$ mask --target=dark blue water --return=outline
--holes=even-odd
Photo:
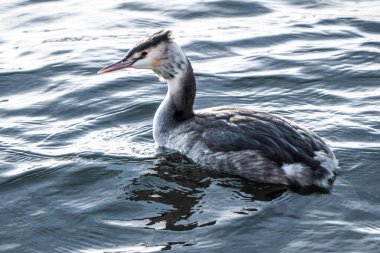
[[[0,7],[0,232],[0,252],[154,252],[164,250],[184,252],[379,252],[380,238],[380,1],[293,0],[243,1],[76,1],[14,0],[1,2]],[[152,136],[152,118],[166,91],[166,85],[160,82],[148,71],[130,70],[97,76],[97,70],[121,58],[130,47],[145,35],[163,27],[170,28],[193,64],[198,82],[196,108],[224,105],[259,109],[286,117],[307,127],[323,137],[333,149],[340,163],[339,173],[331,194],[299,195],[280,186],[260,185],[227,175],[204,170],[177,154],[168,154],[155,147]]]

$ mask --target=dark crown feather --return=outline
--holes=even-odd
[[[171,36],[171,32],[172,31],[163,29],[159,31],[149,35],[144,39],[138,43],[129,51],[125,57],[126,58],[128,58],[137,52],[143,51],[144,50],[150,47],[155,46],[163,42],[171,42],[172,40]]]

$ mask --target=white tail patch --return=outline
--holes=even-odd
[[[286,174],[289,179],[296,182],[301,186],[308,186],[315,185],[324,188],[329,188],[332,180],[334,180],[335,176],[335,170],[337,166],[337,162],[334,156],[331,157],[323,151],[316,151],[313,159],[320,162],[321,169],[320,167],[318,173],[319,174],[324,176],[317,178],[314,173],[309,167],[304,164],[300,163],[289,164],[285,164],[281,167]]]
[[[313,185],[313,177],[312,172],[309,167],[306,166],[300,163],[296,163],[292,164],[283,164],[282,168],[290,180],[295,181],[300,185],[303,186]]]

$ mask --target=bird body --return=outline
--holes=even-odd
[[[329,189],[335,178],[335,171],[337,163],[334,155],[322,139],[312,132],[286,119],[267,113],[248,109],[220,107],[194,111],[193,107],[196,90],[196,82],[191,64],[179,46],[171,39],[169,31],[160,31],[151,35],[131,49],[123,60],[99,71],[103,73],[126,67],[144,68],[151,69],[161,78],[165,79],[168,83],[168,92],[159,107],[154,117],[153,126],[153,136],[158,145],[175,150],[187,156],[195,162],[208,168],[240,176],[253,181],[303,187],[315,186],[324,189]]]

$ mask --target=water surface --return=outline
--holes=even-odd
[[[244,1],[73,1],[12,0],[0,4],[0,195],[0,252],[155,252],[163,250],[178,252],[367,252],[378,252],[380,245],[380,199],[379,174],[380,155],[380,1],[290,0]],[[323,137],[332,148],[340,163],[339,173],[331,194],[300,195],[282,187],[252,183],[238,178],[201,169],[186,158],[155,148],[152,136],[152,118],[166,91],[166,86],[146,70],[127,70],[105,75],[96,75],[97,70],[121,58],[138,39],[163,27],[171,29],[193,65],[198,83],[196,109],[224,105],[258,109],[286,117],[307,127]]]

